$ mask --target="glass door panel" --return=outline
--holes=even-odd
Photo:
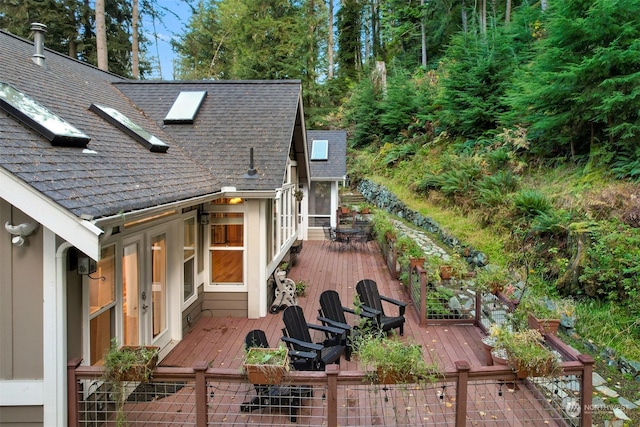
[[[151,238],[151,270],[152,314],[152,324],[153,338],[155,338],[167,328],[167,282],[166,278],[167,272],[167,260],[166,237],[164,233]]]
[[[139,242],[134,243],[124,246],[122,264],[122,276],[123,280],[122,297],[123,323],[124,335],[122,345],[140,345],[140,309],[139,305],[140,285],[139,252]]]

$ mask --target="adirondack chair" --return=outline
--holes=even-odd
[[[297,370],[323,370],[327,364],[335,363],[339,364],[341,356],[345,353],[346,347],[344,343],[346,336],[346,330],[339,328],[312,324],[306,322],[302,308],[298,306],[289,306],[283,312],[283,319],[285,326],[282,330],[283,333],[282,340],[292,352],[311,352],[315,354],[314,360],[304,359],[291,359],[292,363]],[[309,329],[321,331],[325,336],[325,340],[319,343],[313,342]]]
[[[352,334],[352,329],[358,329],[362,326],[373,325],[377,325],[376,315],[363,309],[359,314],[355,310],[342,305],[338,292],[334,290],[327,290],[321,293],[319,314],[317,320],[326,326],[330,326],[346,330],[345,354],[348,361],[351,353],[351,346],[349,342],[349,338]],[[359,325],[351,326],[346,319],[345,313],[349,313],[359,318]]]
[[[302,404],[302,399],[308,397],[312,397],[313,392],[310,386],[261,385],[260,385],[261,384],[254,384],[256,395],[252,400],[241,405],[241,412],[251,412],[255,410],[268,407],[285,408],[289,409],[289,417],[292,422],[297,422],[297,413]],[[264,331],[259,329],[249,331],[245,338],[245,349],[256,347],[268,348],[269,344]]]
[[[364,309],[374,314],[379,315],[377,324],[379,329],[385,332],[395,329],[399,329],[399,334],[403,336],[404,330],[406,303],[387,297],[380,295],[378,290],[377,283],[371,279],[363,279],[358,282],[356,286],[356,291]],[[398,316],[387,315],[384,310],[383,301],[390,303],[398,307]]]

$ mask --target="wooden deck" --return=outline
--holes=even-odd
[[[271,346],[279,345],[283,323],[280,312],[258,319],[204,317],[164,359],[154,374],[155,380],[151,391],[145,391],[146,384],[140,384],[125,405],[129,425],[144,426],[173,425],[267,426],[296,425],[370,426],[377,425],[412,426],[417,425],[450,426],[478,425],[487,426],[559,426],[576,425],[577,418],[569,418],[556,409],[565,402],[548,403],[563,397],[548,388],[558,382],[541,384],[542,393],[528,381],[514,381],[514,375],[508,368],[486,367],[480,329],[467,325],[419,327],[415,308],[408,305],[403,339],[423,345],[425,357],[436,361],[452,375],[433,384],[421,385],[373,385],[366,383],[357,361],[341,361],[338,373],[332,364],[332,381],[326,373],[294,372],[288,379],[295,378],[295,384],[310,384],[314,391],[300,402],[297,421],[290,420],[291,403],[283,403],[281,408],[270,404],[248,412],[241,408],[257,394],[241,373],[243,342],[248,331],[258,328],[265,330]],[[326,289],[337,289],[344,305],[352,306],[357,281],[364,278],[374,279],[378,284],[381,294],[409,302],[402,284],[391,278],[380,252],[373,241],[368,247],[340,251],[320,241],[308,241],[288,276],[295,280],[306,280],[308,294],[298,300],[309,322],[316,323],[320,292]],[[104,425],[114,425],[115,412],[96,414],[90,410],[100,406],[100,393],[94,393],[80,403],[80,420],[95,419],[109,420]],[[81,378],[99,378],[101,367],[81,367],[79,359],[74,365]],[[578,376],[562,379],[572,390],[580,390],[581,366],[574,366]],[[456,375],[456,361],[466,361],[471,369],[465,374]],[[584,403],[590,404],[591,387],[588,381]],[[166,380],[173,390],[156,389]],[[83,397],[82,387],[78,393],[74,388],[71,393]],[[201,373],[193,380],[192,373],[199,369]],[[77,425],[103,425],[88,422]],[[204,365],[209,379],[205,380]],[[78,386],[77,379],[69,383]]]
[[[288,277],[296,281],[306,280],[306,296],[298,298],[298,303],[303,309],[308,322],[317,323],[320,292],[332,288],[339,293],[343,304],[352,308],[355,294],[355,285],[359,279],[369,278],[377,282],[381,294],[407,302],[409,298],[400,282],[391,278],[380,252],[375,242],[369,242],[367,247],[357,247],[341,250],[336,246],[329,248],[329,244],[322,241],[307,241]],[[271,346],[279,345],[283,324],[280,312],[258,319],[235,318],[229,317],[217,318],[203,317],[194,328],[161,362],[161,366],[173,366],[190,367],[199,361],[207,361],[211,367],[241,368],[244,336],[251,330],[257,328],[265,330]],[[483,366],[485,362],[481,340],[482,334],[479,328],[471,326],[439,326],[419,327],[416,309],[409,304],[406,313],[406,321],[403,338],[422,345],[426,355],[437,361],[443,369],[453,369],[455,361],[465,360],[472,366]],[[342,360],[340,364],[341,370],[358,370],[357,362]],[[393,313],[396,308],[390,304],[388,310]],[[322,340],[318,333],[317,340]]]

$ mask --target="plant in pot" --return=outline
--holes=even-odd
[[[556,334],[558,328],[563,319],[573,319],[575,315],[575,304],[573,300],[565,298],[554,299],[544,296],[539,296],[532,293],[527,293],[521,299],[517,310],[517,315],[522,316],[526,316],[526,323],[529,328],[538,330],[543,334]]]
[[[243,365],[243,369],[252,384],[276,384],[281,382],[284,375],[289,369],[289,363],[288,350],[283,344],[276,348],[252,347],[248,348],[245,352]]]
[[[372,220],[373,230],[381,247],[385,245],[387,241],[395,241],[397,234],[397,230],[395,226],[392,222],[388,214],[381,210],[377,210],[373,215]]]
[[[371,333],[366,333],[355,338],[353,342],[353,354],[357,359],[360,365],[367,373],[365,379],[373,383],[384,384],[391,384],[435,382],[441,375],[439,366],[436,362],[426,363],[421,345],[402,341],[395,335],[387,336],[383,334]]]
[[[159,347],[150,346],[124,346],[120,347],[115,339],[113,339],[109,350],[104,356],[104,371],[102,379],[111,384],[114,393],[116,406],[116,422],[118,426],[126,425],[126,417],[124,413],[125,393],[124,383],[128,381],[147,382],[151,379],[152,374],[158,360]]]
[[[506,355],[507,360],[509,365],[519,378],[524,378],[528,376],[539,377],[550,377],[560,375],[562,371],[558,355],[544,345],[544,339],[538,330],[530,329],[519,331],[511,331],[506,328],[501,328],[499,332],[496,336],[496,349],[502,349]]]
[[[487,265],[485,267],[478,269],[474,280],[476,292],[488,293],[489,292],[495,295],[503,291],[508,283],[510,278],[509,272],[507,270],[495,265]]]
[[[306,281],[302,280],[300,280],[295,283],[296,288],[295,289],[296,295],[302,297],[306,296],[306,285],[307,287]]]
[[[403,266],[408,265],[411,270],[416,266],[423,267],[426,258],[423,249],[411,238],[402,234],[397,240],[396,245],[398,251],[400,262]]]

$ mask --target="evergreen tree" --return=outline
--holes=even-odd
[[[537,53],[529,68],[519,75],[510,98],[511,105],[518,114],[517,119],[529,128],[529,137],[532,141],[532,151],[541,156],[576,156],[588,154],[595,143],[605,144],[614,152],[637,146],[640,130],[638,89],[640,85],[640,25],[636,17],[640,11],[640,0],[599,0],[587,3],[581,0],[558,0],[550,3],[547,19],[537,31],[539,38]]]

